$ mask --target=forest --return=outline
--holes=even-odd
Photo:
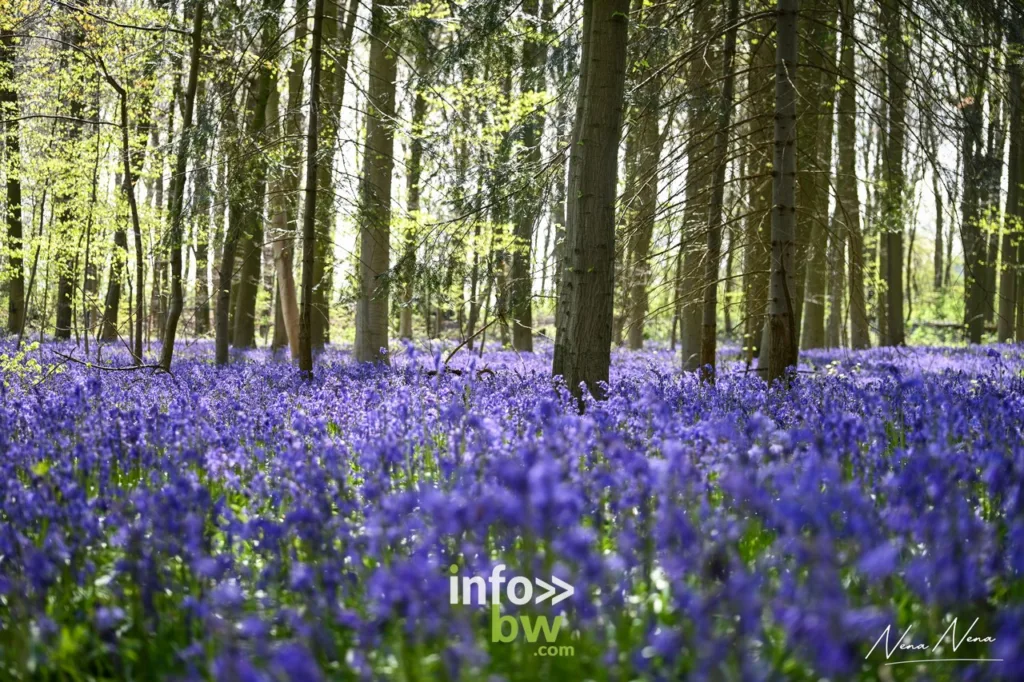
[[[602,680],[1018,680],[1024,660],[1024,3],[1007,0],[0,0],[0,680]]]

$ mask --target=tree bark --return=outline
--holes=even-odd
[[[186,89],[182,124],[175,166],[175,173],[172,179],[170,252],[171,260],[171,297],[161,351],[160,366],[168,372],[171,366],[178,323],[184,306],[184,291],[182,281],[183,215],[187,165],[192,145],[193,121],[202,44],[202,30],[205,8],[205,0],[196,0],[193,12],[189,75]]]
[[[391,179],[394,163],[393,155],[395,102],[398,54],[398,37],[391,26],[395,18],[389,14],[393,6],[391,0],[374,0],[372,5],[366,127],[360,195],[359,291],[356,314],[355,359],[360,362],[390,362],[386,352],[388,345],[388,290],[386,277],[390,264]]]
[[[6,177],[6,200],[7,248],[10,255],[8,268],[10,272],[7,329],[10,334],[18,334],[22,328],[25,312],[24,249],[22,215],[21,156],[20,150],[19,104],[15,81],[15,49],[13,31],[0,31],[0,120],[4,127],[4,169]]]
[[[766,310],[771,234],[770,212],[773,129],[771,122],[774,111],[771,75],[774,71],[774,46],[772,32],[774,22],[767,17],[755,23],[756,44],[752,41],[749,47],[750,59],[747,87],[748,106],[747,111],[749,144],[745,166],[750,177],[747,186],[747,198],[749,208],[744,227],[745,252],[744,257],[743,293],[745,306],[743,342],[747,367],[760,356],[763,334],[767,327],[765,314]]]
[[[649,306],[648,290],[651,278],[650,247],[657,215],[659,186],[659,168],[664,137],[668,130],[659,133],[659,120],[661,116],[661,94],[665,81],[657,66],[664,60],[663,30],[666,6],[661,2],[647,8],[641,8],[636,18],[654,30],[653,43],[642,47],[644,57],[633,76],[639,90],[632,117],[634,129],[631,133],[634,158],[628,173],[627,190],[633,205],[627,209],[628,261],[623,289],[626,293],[624,304],[624,313],[628,347],[637,351],[643,347],[645,321]]]
[[[309,118],[307,124],[306,147],[306,169],[304,197],[305,201],[303,217],[302,291],[299,332],[299,369],[311,380],[313,375],[312,332],[314,270],[314,254],[316,246],[316,214],[318,179],[318,145],[319,131],[320,87],[322,64],[322,38],[324,18],[324,0],[315,0],[314,18],[312,32]]]
[[[256,301],[261,283],[260,275],[263,239],[264,235],[263,220],[267,173],[267,163],[263,154],[254,153],[246,161],[246,178],[244,182],[244,214],[238,248],[241,260],[235,302],[232,345],[237,348],[255,347]],[[266,134],[267,108],[271,93],[277,86],[276,65],[269,61],[263,61],[259,67],[251,117],[247,132],[250,144],[257,147]],[[275,39],[278,29],[277,22],[268,20],[264,26],[262,43],[269,48]]]
[[[718,3],[702,3],[695,8],[694,34],[702,44],[699,53],[691,62],[690,79],[694,93],[690,102],[689,123],[690,127],[686,184],[686,201],[680,240],[683,261],[677,295],[680,313],[680,326],[681,366],[684,371],[694,371],[700,367],[702,341],[704,273],[706,267],[707,223],[711,202],[714,143],[721,92],[716,86],[714,63],[720,59],[718,36],[715,32]]]
[[[886,303],[887,323],[887,335],[883,345],[900,346],[905,344],[903,305],[904,301],[903,238],[905,217],[905,175],[903,161],[906,131],[905,125],[907,96],[906,85],[906,48],[902,32],[901,7],[896,0],[883,0],[881,21],[886,38],[888,95],[889,99],[888,128],[883,163],[884,181],[882,209],[886,243],[887,267],[885,274],[887,289]]]
[[[853,349],[869,348],[870,344],[870,331],[864,294],[864,242],[861,224],[861,212],[856,165],[856,136],[857,89],[854,56],[855,39],[854,31],[856,10],[854,0],[841,0],[841,32],[840,85],[837,104],[838,114],[838,133],[837,220],[849,245],[848,290],[849,294],[850,342]]]
[[[1022,215],[1020,197],[1020,184],[1022,180],[1022,162],[1021,145],[1024,132],[1024,108],[1022,104],[1021,64],[1018,58],[1009,57],[1009,69],[1010,141],[1008,165],[1008,188],[1001,248],[1002,260],[999,287],[999,306],[997,322],[997,337],[1000,342],[1008,342],[1013,340],[1015,329],[1015,311],[1017,299],[1017,243],[1020,233],[1020,220]]]
[[[400,266],[403,288],[400,314],[399,337],[405,339],[413,339],[413,310],[416,263],[417,234],[420,216],[420,187],[424,146],[423,141],[423,125],[427,115],[428,105],[424,92],[424,82],[430,63],[430,56],[429,36],[423,36],[424,45],[417,45],[416,68],[418,86],[415,94],[411,125],[412,129],[407,166],[407,207],[409,223],[406,232]]]
[[[580,138],[588,97],[588,83],[590,76],[591,49],[594,9],[594,0],[583,0],[583,14],[576,105],[568,151],[569,160],[567,166],[567,189],[565,193],[565,225],[562,239],[555,242],[558,255],[556,262],[556,290],[557,294],[555,315],[556,337],[553,353],[552,372],[554,376],[566,376],[569,327],[569,309],[565,307],[570,299],[565,285],[569,279],[565,268],[574,260],[570,252],[568,220],[575,215],[577,199],[570,192],[579,186],[577,175],[582,167],[581,156],[583,151],[577,143]]]
[[[609,377],[613,314],[615,234],[615,205],[617,197],[618,151],[621,129],[628,35],[629,0],[588,1],[584,5],[584,27],[590,31],[585,42],[601,48],[583,50],[590,62],[582,79],[577,120],[574,125],[573,155],[570,162],[565,259],[560,306],[561,323],[559,343],[564,354],[562,367],[553,366],[554,374],[561,372],[570,390],[579,397],[583,385],[597,398],[605,397],[601,386]]]
[[[195,337],[204,337],[210,332],[211,299],[208,269],[210,248],[210,216],[212,205],[209,163],[211,146],[209,136],[204,132],[198,132],[196,158],[199,160],[195,171],[195,200],[193,214],[193,229],[196,235],[195,263],[196,267],[195,298]],[[198,119],[208,118],[209,110],[204,82],[200,81],[197,91],[197,101],[199,108]]]
[[[797,364],[797,344],[795,320],[795,287],[794,248],[796,225],[795,191],[797,143],[795,82],[797,62],[799,0],[778,0],[778,19],[775,88],[775,146],[773,178],[772,247],[768,305],[770,345],[766,379],[770,383],[785,377],[787,370]]]
[[[704,291],[700,366],[709,370],[708,376],[713,380],[716,364],[717,337],[718,285],[721,256],[724,192],[734,93],[734,61],[736,49],[736,38],[739,10],[739,0],[729,0],[723,63],[723,81],[719,113],[718,127],[716,131],[713,156],[713,183],[708,223],[707,247],[708,251],[706,261]]]
[[[836,43],[835,19],[838,7],[835,0],[819,0],[802,12],[810,26],[810,40],[805,42],[807,68],[802,70],[800,79],[811,97],[801,96],[798,102],[798,121],[801,155],[797,189],[797,205],[803,209],[798,221],[797,277],[802,314],[797,324],[803,348],[819,348],[825,345],[825,305],[829,266],[827,255],[829,209],[836,75],[835,53]]]
[[[515,242],[511,266],[511,287],[512,347],[518,351],[533,352],[532,281],[532,245],[534,229],[542,207],[540,188],[531,180],[526,190],[520,193],[517,201],[514,232]],[[542,92],[545,88],[546,44],[540,25],[540,9],[538,0],[524,0],[523,11],[530,20],[531,29],[523,45],[521,91],[524,96]],[[541,145],[545,122],[543,107],[539,105],[523,125],[522,142],[526,150],[523,161],[529,175],[539,172],[542,160]]]

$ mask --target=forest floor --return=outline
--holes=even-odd
[[[61,358],[72,349],[47,345],[12,359],[10,343],[0,348],[0,526],[0,679],[429,680],[844,679],[1015,679],[1024,668],[1024,362],[1020,347],[887,349],[806,353],[791,386],[770,388],[735,359],[724,361],[715,386],[679,372],[672,351],[614,352],[610,397],[579,414],[566,389],[549,378],[550,346],[534,354],[458,351],[445,373],[441,354],[400,348],[388,369],[354,365],[343,351],[329,350],[318,358],[313,382],[263,350],[241,354],[228,368],[214,368],[208,343],[181,348],[171,376],[152,370],[105,371]],[[127,365],[127,355],[107,351],[103,366]]]

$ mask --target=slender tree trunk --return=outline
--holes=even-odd
[[[355,357],[359,362],[389,362],[388,356],[381,353],[388,348],[388,294],[386,285],[381,278],[390,268],[391,179],[394,163],[393,148],[394,134],[391,122],[395,114],[395,97],[398,56],[398,37],[393,30],[389,10],[393,6],[390,0],[373,0],[371,23],[366,129],[360,196],[359,294],[357,299]]]
[[[570,318],[568,304],[571,299],[566,287],[569,277],[566,268],[575,260],[570,251],[568,220],[576,218],[578,196],[571,196],[570,191],[579,187],[578,174],[582,167],[582,147],[576,143],[580,140],[586,105],[589,99],[588,86],[590,69],[594,0],[583,0],[583,13],[577,96],[572,130],[568,148],[567,181],[565,215],[565,226],[562,239],[555,242],[558,255],[556,263],[557,298],[555,315],[556,339],[553,354],[552,375],[566,377],[569,346],[568,342]]]
[[[906,131],[906,48],[902,31],[901,8],[896,0],[883,0],[881,22],[886,35],[886,60],[889,104],[888,126],[883,163],[884,185],[882,211],[886,247],[887,267],[885,272],[886,290],[887,335],[883,345],[900,346],[905,344],[904,321],[904,306],[903,237],[906,213],[904,196],[906,184],[903,161]]]
[[[797,221],[798,241],[797,253],[798,301],[803,306],[798,326],[802,348],[819,348],[825,345],[825,305],[829,266],[827,257],[829,208],[836,76],[835,52],[836,40],[835,22],[838,5],[834,0],[818,0],[812,3],[806,3],[802,12],[810,28],[809,40],[804,43],[808,68],[802,70],[800,79],[811,96],[801,96],[798,101],[798,122],[801,156],[797,190],[797,203],[803,210]]]
[[[667,132],[659,133],[659,120],[661,116],[661,92],[665,81],[657,66],[664,59],[665,47],[663,43],[666,5],[658,3],[646,9],[642,7],[635,19],[653,29],[652,44],[634,48],[634,53],[642,49],[645,56],[632,78],[640,85],[633,116],[634,129],[631,133],[635,153],[633,165],[628,171],[630,194],[633,204],[626,216],[629,262],[623,289],[627,294],[623,303],[629,349],[643,348],[645,322],[649,307],[649,288],[651,273],[649,253],[657,214],[659,186],[659,168],[664,137]]]
[[[511,267],[511,293],[512,343],[514,349],[529,352],[533,350],[532,277],[532,252],[531,248],[535,226],[542,206],[540,188],[532,181],[526,191],[522,192],[517,200],[514,234],[515,244]],[[525,0],[523,9],[533,26],[523,45],[521,91],[523,95],[542,93],[545,88],[546,45],[540,25],[540,8],[538,0]],[[539,172],[542,158],[541,145],[545,123],[543,109],[539,107],[524,124],[522,142],[526,150],[524,161],[529,172]]]
[[[54,338],[58,340],[70,339],[71,333],[75,284],[76,279],[74,254],[70,246],[70,235],[77,227],[78,217],[73,193],[63,190],[56,193],[54,207],[58,214],[56,242],[57,254],[55,261],[58,279],[56,309],[56,320]],[[65,130],[65,142],[73,149],[75,144],[80,140],[82,127],[79,121],[83,111],[83,104],[78,94],[65,92],[63,96],[70,100],[67,111],[72,121],[67,124]],[[61,58],[61,69],[79,68],[73,61],[78,47],[85,38],[80,28],[76,27],[62,32],[61,38],[64,45]]]
[[[934,126],[930,117],[926,117],[925,134],[931,165],[932,187],[936,216],[936,232],[933,262],[933,287],[935,291],[940,291],[944,285],[943,273],[944,269],[943,257],[944,253],[944,213],[943,198],[940,184],[938,154],[938,141]],[[953,235],[949,235],[950,242]]]
[[[272,246],[277,285],[275,316],[274,347],[289,346],[292,359],[298,361],[300,357],[299,331],[300,315],[297,291],[294,274],[294,248],[297,231],[299,200],[298,194],[302,157],[302,124],[303,76],[308,13],[308,0],[298,0],[296,7],[296,19],[290,65],[287,79],[288,89],[287,110],[278,129],[283,132],[285,161],[283,170],[275,174],[271,203],[274,232]],[[272,92],[270,120],[280,120],[279,98]]]
[[[245,210],[238,247],[240,260],[233,324],[233,347],[244,348],[255,346],[256,301],[261,283],[260,273],[264,231],[263,226],[264,205],[266,192],[267,164],[263,154],[255,154],[246,161]],[[256,85],[251,122],[247,134],[254,144],[266,137],[267,106],[272,92],[277,86],[276,67],[270,62],[263,62],[256,77]],[[277,21],[268,21],[264,26],[262,44],[270,46],[275,39],[278,30]]]
[[[1021,65],[1018,59],[1009,58],[1010,143],[1008,165],[1008,186],[1002,242],[1002,266],[999,285],[999,308],[997,322],[997,337],[1000,342],[1008,342],[1013,340],[1015,329],[1015,310],[1018,297],[1017,286],[1018,267],[1016,242],[1020,237],[1020,221],[1022,214],[1020,196],[1020,186],[1024,169],[1024,157],[1021,153],[1021,146],[1024,134],[1024,108],[1022,104],[1022,86]]]
[[[796,77],[798,34],[797,27],[799,0],[778,0],[777,56],[776,61],[775,155],[773,180],[772,247],[768,308],[769,312],[770,346],[766,377],[769,383],[784,378],[788,369],[797,363],[797,344],[795,320],[795,286],[794,247],[796,223],[795,189],[797,144],[796,137],[796,95],[794,83]]]
[[[573,155],[570,160],[570,178],[565,258],[560,306],[560,344],[564,353],[563,366],[554,365],[554,374],[562,373],[569,388],[579,397],[582,384],[597,398],[605,394],[600,384],[609,378],[613,314],[615,234],[615,205],[617,197],[618,151],[621,129],[628,35],[629,0],[586,0],[584,6],[584,29],[590,31],[585,42],[601,48],[583,50],[590,61],[583,79],[577,111],[580,117],[574,125]]]
[[[413,315],[414,285],[416,266],[416,253],[420,212],[420,186],[424,146],[422,129],[427,115],[428,105],[424,90],[424,81],[430,66],[430,45],[417,45],[416,66],[417,77],[419,85],[416,90],[412,115],[412,132],[407,163],[407,207],[410,223],[405,236],[401,266],[404,287],[400,311],[399,337],[405,339],[413,339]],[[429,44],[429,36],[424,36],[424,42]]]
[[[229,352],[231,329],[231,308],[236,255],[244,208],[243,183],[247,180],[243,156],[238,149],[228,147],[225,151],[226,158],[225,167],[221,177],[227,199],[227,226],[223,233],[214,316],[215,346],[215,362],[219,365],[226,365],[229,361]],[[235,137],[234,145],[240,144],[236,137],[240,134],[233,95],[229,88],[223,88],[222,100],[225,134]],[[234,178],[239,178],[234,183],[230,180]],[[252,103],[247,101],[247,106],[251,107]]]
[[[192,146],[193,119],[198,81],[202,42],[202,28],[205,10],[205,0],[197,0],[192,10],[193,14],[189,73],[182,116],[182,124],[175,166],[175,172],[172,178],[170,253],[171,259],[171,296],[163,338],[160,363],[163,369],[169,371],[171,366],[178,323],[184,307],[184,290],[182,280],[182,263],[184,198],[187,166]]]
[[[729,0],[723,64],[723,80],[718,127],[716,131],[713,158],[713,184],[708,222],[707,253],[705,274],[700,367],[709,369],[709,376],[713,381],[716,364],[717,338],[718,287],[721,254],[725,179],[734,93],[734,63],[736,48],[736,38],[739,10],[739,0]]]
[[[324,21],[324,0],[315,0],[314,18],[312,30],[309,120],[307,124],[306,147],[306,184],[304,192],[302,274],[301,285],[302,291],[299,332],[299,368],[309,379],[313,377],[312,332],[314,272],[314,256],[316,245],[316,216],[318,173],[318,145],[319,131],[320,87],[322,64],[322,29]]]
[[[686,184],[686,202],[680,242],[683,253],[682,276],[679,284],[681,365],[684,371],[694,371],[700,367],[702,342],[704,274],[706,270],[707,221],[711,205],[715,129],[719,122],[716,102],[720,102],[721,92],[716,85],[715,63],[720,63],[719,41],[714,29],[718,13],[717,3],[702,3],[695,8],[695,34],[702,43],[700,54],[691,61],[691,81],[695,94],[691,101],[689,120],[691,145],[687,151],[688,161]]]
[[[205,337],[210,332],[211,298],[208,270],[210,246],[210,215],[212,207],[209,163],[211,155],[208,134],[199,131],[196,158],[199,160],[195,171],[195,201],[193,229],[196,235],[195,264],[196,268],[195,297],[195,337]],[[197,101],[200,108],[199,119],[208,118],[209,110],[204,81],[199,82],[197,94]]]
[[[289,214],[296,215],[294,196],[297,187],[296,177],[297,166],[288,165],[285,169],[275,174],[269,202],[272,216],[272,259],[276,282],[274,348],[288,345],[292,359],[298,361],[300,348],[299,339],[300,315],[294,273],[294,251],[295,229],[289,222]],[[283,126],[278,124],[278,130],[283,131],[283,140],[298,140],[301,122],[288,121],[294,112],[289,111]],[[271,93],[268,120],[275,121],[280,119],[277,93]],[[285,151],[289,161],[299,162],[293,150],[289,148]],[[294,79],[289,74],[289,88],[293,87]],[[303,18],[307,13],[303,7]],[[293,98],[289,92],[289,102]]]
[[[961,111],[964,122],[961,153],[963,172],[961,206],[961,229],[964,257],[965,305],[965,320],[969,342],[977,344],[981,343],[984,332],[985,302],[985,265],[987,246],[980,224],[980,211],[979,183],[984,174],[983,169],[985,155],[982,138],[982,108],[978,97],[966,99]],[[975,84],[974,91],[979,92],[983,87],[985,77]]]
[[[771,75],[774,71],[774,40],[772,19],[764,18],[755,24],[756,41],[749,46],[750,62],[747,86],[747,109],[749,144],[745,166],[750,177],[747,186],[749,208],[744,227],[745,252],[744,259],[743,293],[745,306],[743,339],[747,368],[760,355],[763,333],[767,327],[765,314],[768,295],[768,279],[771,233],[771,178],[773,133],[771,120],[774,112]]]
[[[15,71],[15,47],[13,31],[0,31],[0,120],[4,128],[4,169],[6,177],[6,203],[7,245],[10,269],[7,329],[10,334],[18,334],[22,328],[25,315],[24,249],[22,217],[21,156],[20,149],[19,107],[18,94],[14,83]]]
[[[849,292],[850,342],[853,349],[870,347],[870,331],[864,294],[864,245],[856,164],[856,125],[857,97],[854,58],[855,0],[841,0],[841,31],[840,84],[837,103],[838,117],[838,159],[836,221],[836,239],[840,241],[844,238],[849,244],[848,288]],[[841,307],[841,297],[833,297],[833,315],[838,314],[834,307]]]

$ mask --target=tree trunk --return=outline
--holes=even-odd
[[[424,44],[417,46],[416,71],[418,85],[416,89],[411,122],[412,132],[407,163],[407,205],[409,224],[406,232],[400,266],[403,288],[400,312],[399,337],[405,339],[413,339],[413,316],[414,286],[416,267],[416,253],[420,212],[422,161],[424,148],[422,128],[426,118],[428,105],[424,90],[426,75],[430,67],[429,36],[423,36]]]
[[[193,20],[191,41],[190,64],[174,175],[172,179],[170,252],[171,260],[171,296],[163,338],[160,365],[166,371],[170,371],[178,322],[184,307],[184,292],[182,279],[183,215],[187,164],[191,154],[194,110],[197,90],[202,39],[202,27],[205,9],[205,0],[197,0],[193,9]]]
[[[519,351],[533,352],[532,281],[532,244],[534,229],[542,207],[540,187],[531,180],[527,189],[520,194],[517,200],[514,232],[515,244],[511,266],[511,290],[512,346]],[[521,93],[525,96],[543,92],[545,87],[546,43],[539,20],[539,0],[525,0],[523,10],[532,25],[523,46],[522,63]],[[540,172],[542,159],[541,146],[545,122],[543,109],[539,106],[523,125],[522,140],[525,151],[524,162],[530,174]]]
[[[253,154],[246,162],[246,178],[244,182],[244,214],[238,246],[238,254],[241,259],[234,312],[232,345],[238,348],[246,348],[255,346],[256,301],[261,283],[260,275],[263,238],[263,220],[266,189],[267,163],[263,154]],[[256,88],[247,136],[254,146],[265,139],[267,116],[267,107],[271,93],[277,86],[276,67],[270,62],[263,62],[256,77]],[[262,43],[268,46],[274,41],[278,30],[276,21],[266,21]]]
[[[279,126],[285,145],[283,169],[275,174],[271,203],[272,209],[273,238],[272,246],[277,286],[275,314],[274,348],[288,344],[292,360],[300,360],[300,343],[299,339],[300,313],[294,273],[294,252],[297,229],[299,203],[297,194],[301,170],[302,148],[300,141],[302,126],[303,75],[307,34],[308,0],[299,0],[296,6],[296,19],[291,60],[287,79],[288,89],[287,110]],[[271,94],[271,120],[280,120],[279,98]]]
[[[10,271],[7,330],[12,334],[18,334],[22,328],[25,312],[25,289],[23,256],[24,250],[22,212],[21,166],[18,95],[14,85],[15,69],[15,54],[14,37],[12,31],[0,31],[0,119],[4,127],[4,167],[6,178],[6,204],[7,244]]]
[[[76,260],[69,244],[71,232],[77,229],[76,223],[78,219],[73,191],[64,189],[56,193],[54,207],[57,212],[56,243],[57,255],[54,259],[58,277],[56,309],[56,321],[54,338],[58,340],[70,339],[71,333],[74,295],[76,276],[74,272]],[[80,120],[84,106],[80,98],[74,93],[64,93],[69,100],[67,114],[72,120],[65,127],[64,142],[72,151],[81,136],[81,125]],[[80,67],[72,62],[84,37],[82,30],[76,26],[62,32],[61,39],[64,45],[60,62],[62,69],[75,69]]]
[[[322,40],[324,17],[324,0],[315,0],[314,17],[312,31],[309,120],[307,124],[306,147],[306,169],[304,194],[302,271],[301,282],[302,292],[299,331],[299,368],[310,380],[313,376],[312,335],[314,272],[314,256],[316,245],[316,214],[318,179],[318,149],[322,59]]]
[[[636,19],[654,30],[653,43],[639,48],[634,47],[634,52],[642,51],[645,56],[633,76],[639,91],[632,117],[635,130],[631,134],[635,151],[627,185],[632,204],[626,217],[629,261],[623,288],[625,292],[624,311],[629,348],[636,350],[643,348],[645,319],[648,313],[651,272],[649,253],[657,214],[659,186],[659,168],[664,137],[669,131],[659,132],[659,120],[661,116],[661,95],[664,79],[656,66],[663,61],[665,52],[663,27],[665,23],[665,4],[658,3],[639,13]]]
[[[695,94],[690,102],[689,122],[690,128],[686,185],[686,201],[680,243],[683,250],[682,276],[679,284],[681,365],[684,371],[693,371],[700,367],[702,342],[704,273],[706,268],[707,221],[710,211],[712,187],[714,142],[721,91],[716,85],[717,75],[713,66],[720,58],[718,36],[715,32],[717,13],[717,3],[703,3],[696,8],[694,35],[701,41],[700,52],[692,61],[690,79]]]
[[[884,185],[882,203],[882,217],[886,247],[887,267],[885,271],[886,295],[887,333],[882,345],[901,346],[905,343],[903,306],[904,302],[903,243],[905,217],[905,203],[904,196],[906,183],[903,162],[906,131],[906,48],[902,31],[901,8],[895,0],[883,0],[880,21],[886,36],[886,62],[889,104],[888,125],[883,163]]]
[[[797,364],[797,344],[795,320],[795,288],[794,247],[796,224],[795,190],[797,145],[796,136],[796,94],[794,84],[796,76],[798,35],[797,26],[799,0],[778,0],[778,19],[775,86],[775,145],[773,182],[772,235],[771,267],[768,304],[770,347],[768,358],[766,379],[771,383],[784,378],[788,369]]]
[[[708,223],[707,250],[704,291],[700,367],[709,369],[709,378],[713,379],[716,365],[717,337],[718,282],[721,257],[724,191],[734,92],[734,70],[733,65],[736,49],[736,37],[739,9],[739,0],[729,0],[723,64],[723,81],[718,126],[715,136],[713,159],[713,183]]]
[[[800,78],[811,97],[801,96],[798,102],[798,121],[801,157],[797,188],[797,203],[803,210],[797,221],[797,261],[798,303],[803,306],[797,326],[803,348],[819,348],[825,345],[825,305],[829,266],[827,257],[829,208],[831,181],[832,153],[836,75],[835,55],[836,39],[835,23],[838,6],[834,0],[818,0],[809,7],[804,7],[803,14],[810,26],[810,39],[805,45],[807,69],[802,69]]]
[[[870,344],[870,331],[864,294],[864,242],[861,224],[861,215],[856,164],[856,128],[857,94],[854,54],[855,40],[854,31],[856,10],[854,0],[841,0],[841,33],[840,85],[837,104],[838,114],[838,159],[836,223],[849,245],[848,289],[849,295],[850,344],[853,349],[869,348]]]
[[[594,0],[583,0],[583,13],[577,93],[574,119],[567,154],[569,158],[567,165],[567,187],[563,195],[565,199],[565,225],[562,240],[555,239],[558,256],[556,262],[556,275],[555,346],[553,352],[552,375],[565,377],[567,369],[569,310],[565,307],[570,299],[565,285],[570,280],[565,268],[576,259],[570,253],[568,222],[571,216],[576,217],[576,205],[579,198],[571,195],[570,191],[579,186],[577,175],[582,167],[581,158],[582,150],[577,143],[581,136],[581,128],[588,99],[588,81],[590,77],[590,59],[594,10],[593,6]]]
[[[767,327],[765,315],[768,296],[768,278],[770,247],[771,174],[773,131],[772,126],[773,104],[771,75],[774,70],[774,53],[772,21],[765,17],[755,24],[756,43],[751,42],[747,89],[748,106],[747,110],[749,143],[746,163],[747,173],[750,177],[747,188],[748,214],[745,220],[744,231],[745,248],[744,259],[743,293],[745,307],[743,340],[747,367],[760,355],[763,332]]]
[[[1013,340],[1015,329],[1015,311],[1017,299],[1017,243],[1020,233],[1020,220],[1022,215],[1020,197],[1024,155],[1021,154],[1022,135],[1024,135],[1024,108],[1022,104],[1021,64],[1017,59],[1009,58],[1009,69],[1010,141],[1008,165],[1008,187],[1002,241],[1002,266],[999,285],[999,307],[997,323],[997,337],[1000,342],[1008,342]]]
[[[964,129],[962,137],[962,150],[963,184],[961,202],[961,229],[964,257],[965,304],[965,321],[969,343],[980,344],[984,333],[985,299],[985,265],[987,246],[980,224],[979,181],[984,176],[983,169],[985,154],[982,139],[982,109],[979,97],[975,96],[964,100],[961,112],[964,122]],[[973,87],[976,94],[984,87],[984,76]]]
[[[935,291],[941,290],[945,284],[943,276],[944,268],[943,258],[944,254],[944,211],[942,193],[940,185],[938,154],[938,140],[931,117],[925,117],[925,142],[927,146],[931,164],[932,187],[936,216],[936,229],[935,246],[933,260],[933,287]],[[948,240],[952,240],[951,233]]]
[[[388,10],[392,7],[391,0],[374,0],[372,5],[365,147],[360,192],[360,239],[359,290],[356,315],[355,359],[361,362],[389,362],[386,352],[388,345],[388,291],[384,277],[390,266],[391,177],[394,164],[393,150],[394,134],[391,122],[395,114],[395,96],[397,73],[397,36],[394,32]]]
[[[628,35],[629,0],[584,0],[584,28],[590,32],[585,41],[601,49],[584,48],[584,54],[591,62],[584,68],[581,64],[581,87],[570,168],[565,257],[560,307],[559,343],[562,347],[564,365],[552,367],[555,374],[561,373],[571,391],[579,397],[582,384],[597,398],[605,396],[601,384],[609,379],[614,292],[615,206],[617,197],[618,151],[621,128]]]
[[[205,337],[210,332],[211,298],[208,272],[210,237],[210,216],[212,205],[209,164],[211,144],[206,133],[199,132],[196,153],[198,161],[195,173],[195,207],[193,213],[193,229],[196,235],[195,264],[196,268],[195,297],[195,337]],[[200,109],[198,120],[207,119],[209,114],[205,86],[205,82],[201,81],[198,86],[197,99]]]

